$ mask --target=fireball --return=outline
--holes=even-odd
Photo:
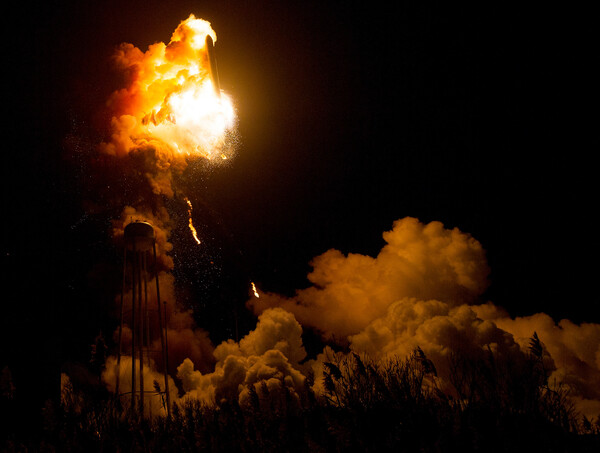
[[[167,45],[161,42],[152,44],[145,53],[130,44],[122,44],[115,56],[117,65],[129,79],[126,87],[113,93],[108,103],[114,114],[112,124],[112,140],[103,148],[110,153],[123,155],[140,143],[150,143],[167,149],[176,157],[183,156],[227,159],[232,148],[226,145],[229,135],[235,126],[236,117],[232,99],[219,88],[212,46],[217,37],[209,22],[197,18],[192,14],[177,27]]]

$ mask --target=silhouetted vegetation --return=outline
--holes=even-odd
[[[549,385],[539,340],[535,334],[531,341],[530,354],[520,363],[501,359],[491,352],[481,361],[454,354],[449,361],[450,381],[443,389],[434,365],[418,347],[409,358],[377,363],[356,353],[324,363],[323,388],[318,395],[312,390],[313,378],[309,375],[299,401],[286,389],[282,394],[270,395],[265,385],[259,393],[251,384],[249,403],[240,406],[237,400],[224,400],[210,407],[193,400],[173,408],[170,419],[132,420],[120,415],[108,394],[80,395],[67,389],[62,404],[47,403],[43,411],[44,426],[41,435],[29,439],[9,437],[3,440],[3,451],[81,451],[266,452],[302,452],[349,451],[372,452],[439,452],[462,451],[509,452],[595,452],[600,451],[600,424],[579,415],[569,401],[566,389],[559,385]]]

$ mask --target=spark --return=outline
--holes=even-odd
[[[260,297],[258,292],[257,291],[256,284],[255,286],[254,282],[251,282],[251,284],[254,296],[257,298],[259,298]]]

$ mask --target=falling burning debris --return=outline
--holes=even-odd
[[[192,211],[193,207],[191,201],[186,197],[185,196],[185,200],[188,206],[188,217],[189,223],[188,221],[189,228],[192,233],[192,235],[197,244],[200,246],[201,242],[198,237],[197,232],[193,224],[192,217]]]
[[[254,282],[251,282],[251,285],[253,293],[256,298],[258,298],[260,297],[255,284]]]

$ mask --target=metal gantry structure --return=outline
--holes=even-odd
[[[166,322],[166,302],[161,305],[158,265],[154,229],[148,222],[134,221],[125,226],[124,233],[123,277],[120,302],[120,321],[118,335],[118,347],[115,395],[119,402],[130,396],[130,413],[132,418],[152,416],[151,406],[151,398],[161,398],[168,417],[170,414],[170,400],[168,380],[168,350]],[[156,382],[144,383],[144,369],[150,367],[152,362],[156,363],[157,358],[164,369],[164,389],[160,390]],[[129,389],[125,382],[121,382],[121,366],[122,358],[127,355],[131,356],[131,383]],[[124,336],[124,324],[130,328],[129,339]]]

